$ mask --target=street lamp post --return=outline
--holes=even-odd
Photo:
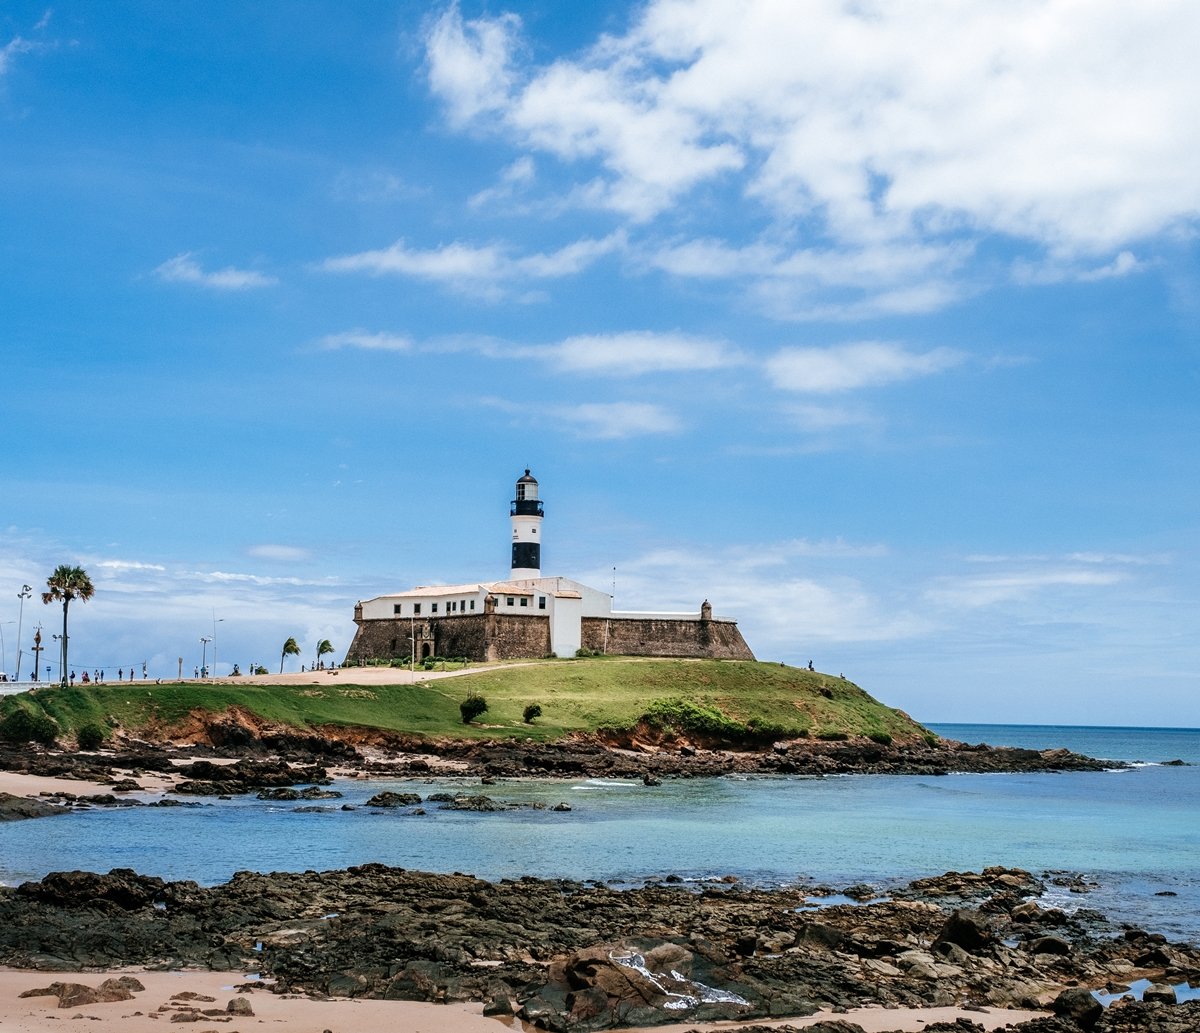
[[[34,657],[33,681],[37,682],[39,675],[40,654],[43,650],[41,632],[41,626],[39,625],[35,632],[33,649]]]
[[[16,622],[7,621],[9,622],[0,622],[0,672],[7,672],[6,647],[3,632],[4,625],[11,625]]]
[[[207,646],[212,640],[212,638],[207,636],[200,639],[202,646],[202,653],[201,678],[207,678],[206,654]]]
[[[65,637],[53,633],[52,639],[59,644],[58,649],[59,654],[60,682],[66,677],[64,660],[65,644]]]
[[[22,639],[23,613],[23,606],[25,599],[30,598],[32,594],[32,589],[30,585],[24,584],[18,595],[20,605],[18,627],[18,654],[15,681],[19,682],[22,656],[22,650],[21,645]]]
[[[217,646],[217,631],[216,624],[224,622],[224,618],[220,619],[215,618],[215,612],[214,610],[213,621],[213,631],[212,640],[214,655],[214,667],[213,665],[214,678],[218,673]]]

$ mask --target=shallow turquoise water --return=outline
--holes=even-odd
[[[1056,902],[1068,907],[1087,906],[1170,935],[1200,941],[1200,767],[1161,766],[1172,758],[1200,761],[1200,731],[935,725],[945,737],[1012,745],[1064,746],[1107,758],[1146,762],[1128,771],[1098,773],[671,780],[659,787],[592,779],[500,783],[485,790],[494,799],[572,805],[569,813],[530,810],[485,814],[438,811],[433,804],[424,816],[365,810],[296,813],[297,805],[242,799],[199,808],[98,810],[48,820],[0,825],[0,882],[15,882],[58,869],[128,867],[165,877],[218,883],[238,869],[295,870],[335,868],[371,861],[430,871],[461,871],[492,879],[525,875],[636,882],[673,873],[689,878],[729,874],[767,885],[810,879],[841,886],[865,880],[882,886],[920,876],[997,864],[1085,873],[1099,885],[1085,896],[1054,890]],[[355,806],[383,787],[414,789],[424,795],[447,787],[480,791],[477,781],[433,780],[422,782],[351,781],[337,786]]]

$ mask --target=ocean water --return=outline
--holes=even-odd
[[[634,883],[675,874],[692,880],[729,874],[762,886],[814,881],[840,887],[867,881],[882,889],[913,878],[997,864],[1084,875],[1093,888],[1083,895],[1052,885],[1049,900],[1069,910],[1085,906],[1173,938],[1200,941],[1200,730],[1079,728],[934,724],[937,733],[959,740],[1041,748],[1060,746],[1135,765],[1127,770],[1083,773],[922,776],[754,777],[665,781],[659,788],[612,780],[503,781],[489,787],[458,779],[346,781],[333,786],[346,794],[325,812],[297,813],[298,804],[239,799],[193,808],[96,809],[53,819],[0,824],[0,882],[15,883],[61,869],[126,867],[172,879],[189,878],[211,885],[239,870],[320,870],[376,861],[412,869],[465,872],[492,879],[530,875]],[[384,787],[412,791],[463,790],[521,803],[570,804],[570,813],[528,809],[486,814],[440,811],[431,803],[425,816],[360,808],[367,798]]]

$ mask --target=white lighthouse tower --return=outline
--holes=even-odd
[[[512,542],[511,577],[515,580],[541,577],[540,549],[542,536],[541,529],[544,514],[542,501],[538,497],[538,483],[526,467],[524,474],[516,481],[515,496],[511,504]]]

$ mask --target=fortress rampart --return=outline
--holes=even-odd
[[[415,639],[417,661],[429,656],[464,657],[478,662],[545,657],[551,653],[550,621],[545,616],[490,613],[413,620],[401,619],[358,620],[358,630],[343,663],[350,666],[366,661],[384,661],[408,657]],[[749,660],[755,659],[733,620],[597,617],[582,618],[582,644],[585,649],[614,655]]]

